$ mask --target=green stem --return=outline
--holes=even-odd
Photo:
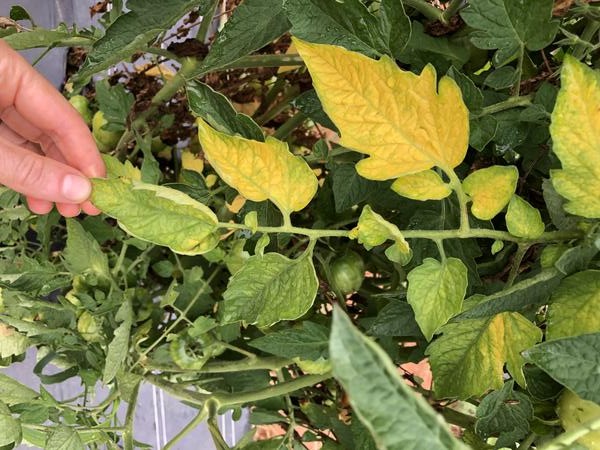
[[[456,193],[460,208],[460,226],[459,230],[463,232],[468,233],[470,228],[468,210],[467,205],[470,200],[466,193],[464,191],[460,180],[453,169],[443,169],[449,178],[451,187]]]
[[[585,423],[558,436],[549,442],[542,446],[539,450],[564,450],[580,438],[591,432],[600,431],[600,415],[592,420]]]
[[[200,370],[196,369],[186,369],[173,365],[146,363],[142,363],[143,367],[148,370],[158,370],[162,372],[177,373],[187,373],[191,372],[196,373],[233,373],[241,371],[256,370],[276,370],[293,364],[292,360],[278,357],[253,357],[234,361],[220,361],[210,362],[204,365]]]
[[[572,53],[577,59],[581,59],[585,54],[586,49],[593,38],[594,34],[596,34],[600,28],[600,22],[595,20],[589,19],[581,35],[580,40],[583,41],[575,46]]]
[[[533,98],[533,95],[526,95],[524,96],[517,96],[511,97],[504,101],[482,108],[479,114],[478,114],[473,117],[478,118],[484,116],[489,115],[506,110],[518,107],[525,107],[530,105]]]
[[[123,242],[122,245],[120,253],[114,267],[112,271],[112,276],[116,278],[120,271],[122,267],[128,246],[127,244]]]
[[[176,444],[193,430],[201,423],[206,419],[208,415],[208,411],[206,408],[202,408],[196,417],[191,421],[176,435],[163,447],[163,450],[169,450],[173,449]]]
[[[224,342],[219,342],[219,344],[225,348],[245,356],[248,358],[257,358],[256,354],[253,353],[245,350],[237,346]]]
[[[282,126],[280,126],[273,136],[277,139],[284,140],[298,127],[308,118],[303,112],[298,112],[284,123]]]
[[[442,21],[444,24],[448,24],[450,19],[456,14],[463,4],[465,0],[451,0],[450,4],[448,6],[443,12],[442,17]]]
[[[403,4],[407,6],[411,7],[419,12],[427,18],[431,20],[444,22],[443,11],[433,6],[429,3],[424,0],[402,0]]]
[[[446,261],[446,255],[443,244],[443,240],[439,239],[441,240],[435,240],[435,243],[437,247],[440,254],[441,260],[442,262]]]
[[[221,0],[213,0],[213,2],[210,6],[207,11],[208,14],[203,17],[197,34],[196,39],[203,43],[207,42],[206,41],[207,35],[210,27],[213,22],[216,11],[219,4]]]
[[[519,448],[521,448],[525,450],[529,450],[537,437],[537,434],[532,432],[519,446]]]
[[[522,81],[523,70],[523,66],[525,54],[525,50],[524,46],[521,46],[518,60],[517,65],[517,79],[514,86],[513,91],[513,98],[519,98],[521,81]]]
[[[216,420],[216,416],[208,419],[207,423],[209,430],[215,446],[217,450],[229,450],[230,448],[224,439],[218,427]]]
[[[255,118],[256,124],[263,125],[274,119],[290,107],[290,102],[298,96],[298,90],[294,89],[290,89],[290,92],[284,93],[280,101],[264,113],[259,116]]]
[[[288,66],[303,66],[304,62],[300,56],[296,54],[284,54],[280,55],[250,55],[242,58],[217,70],[221,70],[239,68],[275,67]]]
[[[124,449],[127,450],[134,450],[133,428],[133,424],[135,415],[135,411],[141,382],[138,382],[133,391],[128,407],[126,415],[125,424],[125,429],[123,433]]]

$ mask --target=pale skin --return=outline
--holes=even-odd
[[[55,204],[59,213],[66,217],[73,217],[83,212],[94,215],[101,212],[90,203],[91,185],[89,178],[105,176],[105,168],[90,131],[77,112],[51,84],[5,43],[0,38],[0,183],[25,195],[31,211],[38,214],[48,214]]]

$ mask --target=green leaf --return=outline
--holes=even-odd
[[[21,6],[16,5],[11,7],[9,15],[12,20],[16,21],[27,20],[31,22],[32,20],[30,14],[28,13],[26,9]]]
[[[330,353],[334,375],[348,393],[352,407],[374,438],[379,449],[396,450],[404,450],[415,447],[416,442],[420,448],[431,450],[454,449],[465,449],[463,445],[453,437],[447,425],[421,397],[415,394],[398,374],[398,370],[384,351],[354,328],[349,319],[340,309],[336,307],[333,318],[333,326],[330,339]]]
[[[599,248],[591,242],[584,242],[579,245],[569,248],[562,253],[554,265],[562,274],[569,275],[576,272],[582,271],[589,267],[589,264],[599,251]]]
[[[178,191],[166,187],[151,185],[125,179],[93,179],[92,202],[106,214],[117,219],[120,227],[133,236],[143,240],[166,246],[178,253],[191,255],[205,253],[213,249],[219,243],[219,234],[216,227],[218,221],[216,216],[209,208]]]
[[[480,111],[483,105],[483,95],[481,91],[469,77],[456,69],[455,67],[451,67],[448,72],[447,75],[454,79],[461,90],[463,99],[467,107],[472,114]]]
[[[22,435],[22,430],[20,422],[12,416],[11,412],[6,404],[2,401],[0,401],[0,446],[6,446],[15,443],[19,443]]]
[[[248,116],[242,113],[238,113],[228,99],[223,95],[215,91],[209,86],[200,82],[192,81],[187,84],[187,96],[190,108],[193,114],[200,117],[217,130],[223,133],[231,135],[237,134],[248,139],[259,141],[264,141],[264,137],[262,129]]]
[[[493,116],[482,116],[484,117],[470,119],[470,130],[469,145],[476,149],[478,151],[483,151],[486,146],[493,140],[497,132],[498,126],[498,120]]]
[[[433,374],[436,381],[434,387],[437,397],[457,397],[463,399],[480,396],[490,389],[499,389],[503,386],[504,364],[518,385],[525,386],[525,381],[522,369],[524,361],[520,353],[541,340],[542,336],[541,330],[520,314],[506,312],[487,318],[466,320],[448,324],[441,330],[443,334],[429,346],[426,353],[429,355]]]
[[[470,37],[473,44],[479,48],[491,50],[498,49],[493,58],[494,63],[498,68],[517,58],[526,48],[531,51],[540,50],[552,42],[558,28],[558,22],[551,22],[553,5],[553,0],[479,0],[471,3],[460,13],[463,20],[471,27],[477,30],[471,33]]]
[[[421,265],[410,271],[407,277],[408,283],[407,300],[415,312],[415,318],[427,340],[431,340],[434,334],[452,317],[461,311],[467,285],[467,269],[460,259],[448,258],[441,262],[431,258],[426,258]]]
[[[74,31],[71,31],[62,26],[53,30],[38,28],[31,31],[14,33],[1,38],[16,51],[35,48],[82,46],[91,46],[95,41],[88,36],[82,36]]]
[[[316,43],[338,45],[371,56],[399,54],[406,44],[410,36],[410,22],[404,12],[402,2],[397,0],[388,0],[382,5],[380,19],[373,16],[359,0],[348,0],[341,2],[334,0],[285,0],[284,5],[288,18],[292,24],[292,34],[307,41]],[[390,48],[391,43],[394,47],[395,53]]]
[[[544,342],[531,348],[524,352],[524,357],[530,362],[541,368],[555,380],[568,388],[584,399],[600,404],[600,333],[594,333]]]
[[[153,40],[158,34],[170,28],[187,12],[198,6],[199,0],[173,0],[166,2],[162,0],[129,0],[127,4],[128,12],[120,16],[107,28],[103,37],[95,42],[83,66],[76,76],[77,84],[85,84],[93,74],[106,69],[115,64],[128,59],[134,53],[147,47],[149,42]],[[207,0],[202,0],[202,6],[207,7]]]
[[[23,354],[29,346],[29,341],[26,336],[21,334],[13,328],[0,323],[0,358],[6,358]]]
[[[505,383],[501,390],[492,392],[483,399],[477,409],[476,416],[475,431],[484,439],[494,436],[498,437],[495,448],[512,447],[515,442],[520,440],[528,434],[530,429],[529,423],[533,418],[533,406],[528,396],[522,393],[513,390],[514,382],[510,381]]]
[[[335,210],[339,213],[366,200],[369,196],[374,186],[374,182],[361,177],[357,172],[354,164],[332,164],[331,173],[333,188],[333,193],[335,204]]]
[[[564,205],[565,212],[589,218],[600,218],[600,197],[596,194],[600,185],[600,127],[600,74],[566,54],[561,71],[561,87],[552,116],[550,130],[553,142],[553,151],[561,161],[562,170],[551,170],[552,182],[557,192],[568,200]]]
[[[314,89],[305,92],[294,98],[291,104],[313,120],[314,121],[338,133],[338,129],[325,112],[321,103]]]
[[[484,85],[489,87],[495,90],[501,90],[506,89],[512,86],[517,82],[519,78],[519,74],[513,67],[509,66],[505,66],[493,71],[488,75],[484,81]]]
[[[394,336],[398,337],[413,336],[421,336],[421,331],[415,319],[413,310],[409,304],[403,301],[397,300],[391,300],[387,305],[383,307],[370,327],[368,332],[373,335],[380,336]]]
[[[17,404],[26,403],[38,398],[39,394],[35,391],[4,374],[0,372],[0,397],[1,401],[10,406]]]
[[[471,197],[473,203],[471,209],[472,214],[479,219],[484,220],[490,220],[503,210],[509,202],[515,191],[519,175],[518,170],[515,166],[493,166],[477,170],[468,175],[463,182],[464,191]]]
[[[58,426],[50,435],[46,443],[45,448],[49,450],[84,450],[85,448],[79,434],[72,427],[62,426]]]
[[[544,305],[559,284],[562,277],[557,270],[550,269],[542,272],[530,278],[520,281],[509,288],[501,290],[493,294],[484,297],[479,300],[476,305],[456,317],[457,320],[466,319],[483,318],[495,315],[502,312],[517,312],[533,305],[538,306]]]
[[[102,158],[107,170],[107,178],[112,179],[121,177],[131,179],[129,180],[141,181],[141,173],[139,169],[133,166],[129,160],[125,160],[122,164],[116,157],[106,154],[101,154]]]
[[[111,279],[107,256],[102,251],[97,241],[87,232],[84,229],[80,223],[73,219],[67,219],[67,237],[66,246],[63,255],[67,269],[74,274],[86,274],[91,272],[98,277],[107,280]]]
[[[224,300],[220,305],[220,312],[221,323],[229,323],[241,321],[245,324],[255,324],[259,326],[269,326],[282,320],[294,320],[306,313],[313,304],[318,286],[318,282],[310,254],[304,254],[295,261],[275,253],[268,253],[261,256],[250,257],[242,268],[231,277],[227,289],[223,295]]]
[[[411,256],[411,249],[397,226],[387,221],[380,215],[374,212],[368,204],[362,210],[357,227],[352,230],[350,234],[350,238],[357,238],[359,243],[364,245],[367,250],[384,243],[388,240],[394,240],[399,251],[407,257],[407,263]]]
[[[545,226],[541,218],[540,211],[515,194],[510,201],[505,218],[508,231],[514,236],[534,239],[540,236],[544,232]]]
[[[111,86],[107,80],[102,80],[95,83],[96,94],[96,98],[99,108],[102,112],[107,124],[101,128],[111,131],[122,131],[126,129],[128,116],[129,116],[130,110],[134,103],[134,97],[132,93],[126,92],[124,86],[120,84]]]
[[[246,0],[235,9],[231,16],[212,44],[210,51],[204,60],[198,72],[205,73],[228,65],[268,44],[289,30],[290,25],[283,11],[282,0]]]
[[[314,361],[320,358],[326,358],[328,354],[329,330],[324,326],[308,321],[302,322],[302,327],[297,327],[274,332],[248,342],[250,346],[274,355],[286,358],[299,358],[305,360],[310,360]]]
[[[117,313],[116,320],[122,322],[115,331],[113,338],[109,344],[105,362],[105,366],[103,374],[103,383],[108,384],[114,379],[124,363],[129,351],[129,342],[130,332],[133,322],[133,312],[131,302],[125,295],[124,302]]]
[[[600,308],[600,270],[586,270],[564,278],[552,296],[548,312],[547,339],[555,339],[583,334],[600,332],[600,316],[598,312]]]
[[[572,229],[576,228],[579,219],[576,217],[567,215],[564,209],[565,199],[557,193],[552,183],[549,179],[544,179],[542,183],[543,195],[548,213],[552,222],[559,230]]]

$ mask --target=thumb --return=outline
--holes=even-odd
[[[89,198],[91,191],[91,182],[75,169],[52,159],[37,154],[5,140],[0,140],[0,183],[27,196],[59,203],[81,203]]]

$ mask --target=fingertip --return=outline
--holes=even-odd
[[[81,206],[82,211],[87,214],[89,215],[93,215],[93,216],[101,214],[101,211],[97,208],[90,202],[86,200]]]
[[[78,216],[80,214],[81,210],[80,206],[78,204],[62,203],[57,203],[57,209],[60,214],[65,217],[70,218]]]
[[[35,198],[31,197],[26,197],[28,206],[31,211],[35,214],[42,215],[48,214],[53,208],[53,203],[49,201]]]

